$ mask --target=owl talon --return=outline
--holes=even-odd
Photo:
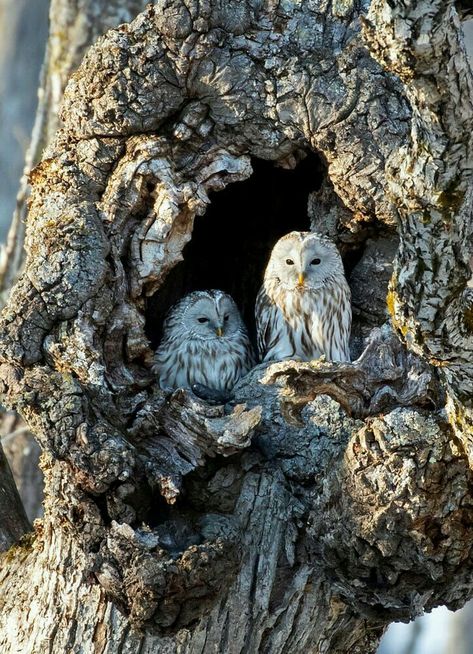
[[[215,405],[222,405],[228,403],[232,399],[233,395],[226,391],[222,391],[210,388],[202,384],[192,384],[191,389],[192,391],[198,398],[203,400],[210,404]]]

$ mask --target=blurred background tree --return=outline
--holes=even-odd
[[[0,0],[0,25],[1,29],[0,50],[0,140],[2,144],[0,154],[0,239],[4,241],[14,212],[16,195],[36,110],[38,82],[48,34],[48,18],[49,0],[36,0],[32,3],[28,0]]]

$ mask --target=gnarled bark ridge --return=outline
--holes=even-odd
[[[32,31],[38,28],[35,24],[41,14],[39,7],[43,3],[43,13],[49,8],[49,37],[41,73],[40,86],[38,93],[38,105],[29,147],[26,154],[24,170],[17,196],[17,203],[5,246],[0,245],[0,308],[4,305],[13,286],[22,272],[25,261],[24,242],[29,193],[29,176],[32,170],[39,162],[44,149],[54,137],[59,125],[59,109],[66,84],[72,72],[77,69],[86,50],[101,35],[107,30],[133,18],[146,6],[145,0],[52,0],[51,2],[35,3],[35,15],[29,5],[9,12],[27,14],[26,22],[31,24]],[[42,514],[43,480],[38,466],[39,448],[32,435],[24,428],[20,418],[5,413],[1,426],[2,437],[6,435],[5,450],[28,516],[32,519]]]
[[[26,565],[63,589],[61,604],[48,607],[46,623],[56,623],[50,651],[61,652],[80,642],[86,651],[112,652],[119,646],[142,652],[372,652],[390,620],[408,619],[441,603],[458,608],[471,596],[472,560],[471,432],[472,326],[467,264],[471,237],[470,140],[471,82],[453,2],[413,0],[278,3],[249,1],[200,3],[164,0],[97,41],[68,85],[62,111],[63,126],[35,172],[27,233],[28,264],[2,316],[2,374],[9,403],[23,414],[46,451],[47,494],[45,519],[32,551],[23,548],[0,578],[6,599],[0,615],[20,618],[20,642],[43,643],[48,631],[15,606],[13,590],[22,587],[14,568]],[[179,389],[169,397],[157,388],[150,371],[151,343],[157,343],[163,312],[183,292],[204,281],[232,292],[247,318],[269,248],[278,235],[295,227],[301,216],[263,212],[258,190],[250,195],[246,213],[218,203],[238,183],[270,175],[266,160],[297,176],[304,169],[309,179],[308,211],[313,226],[333,234],[344,253],[354,293],[354,353],[364,351],[353,364],[287,362],[258,366],[240,382],[229,405],[215,406]],[[387,277],[399,241],[387,303],[393,327],[386,322]],[[7,630],[0,625],[2,651],[13,651]],[[75,566],[68,578],[62,551]],[[225,220],[228,239],[222,243],[218,231]]]

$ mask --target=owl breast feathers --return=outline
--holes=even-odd
[[[220,391],[230,391],[241,376],[245,375],[254,365],[254,357],[245,326],[235,303],[230,296],[218,290],[195,291],[183,298],[171,308],[164,322],[163,337],[154,357],[153,370],[157,376],[160,387],[164,389],[173,389],[181,387],[190,388],[195,384],[201,384]]]
[[[335,244],[325,237],[307,232],[291,232],[280,239],[275,245],[265,272],[263,284],[258,294],[256,304],[256,317],[259,353],[263,361],[279,360],[291,358],[310,360],[324,356],[331,361],[350,361],[349,341],[351,324],[350,290],[345,277],[342,260]]]

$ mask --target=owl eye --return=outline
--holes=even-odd
[[[209,322],[209,319],[205,317],[201,317],[197,319],[199,323],[204,323]]]
[[[224,320],[226,323],[229,319],[229,316],[228,314],[224,316]]]
[[[321,259],[320,258],[316,258],[311,261],[311,265],[317,265],[321,263]]]
[[[288,258],[287,260],[286,258],[286,264],[289,265],[294,265],[294,261],[293,260]]]

